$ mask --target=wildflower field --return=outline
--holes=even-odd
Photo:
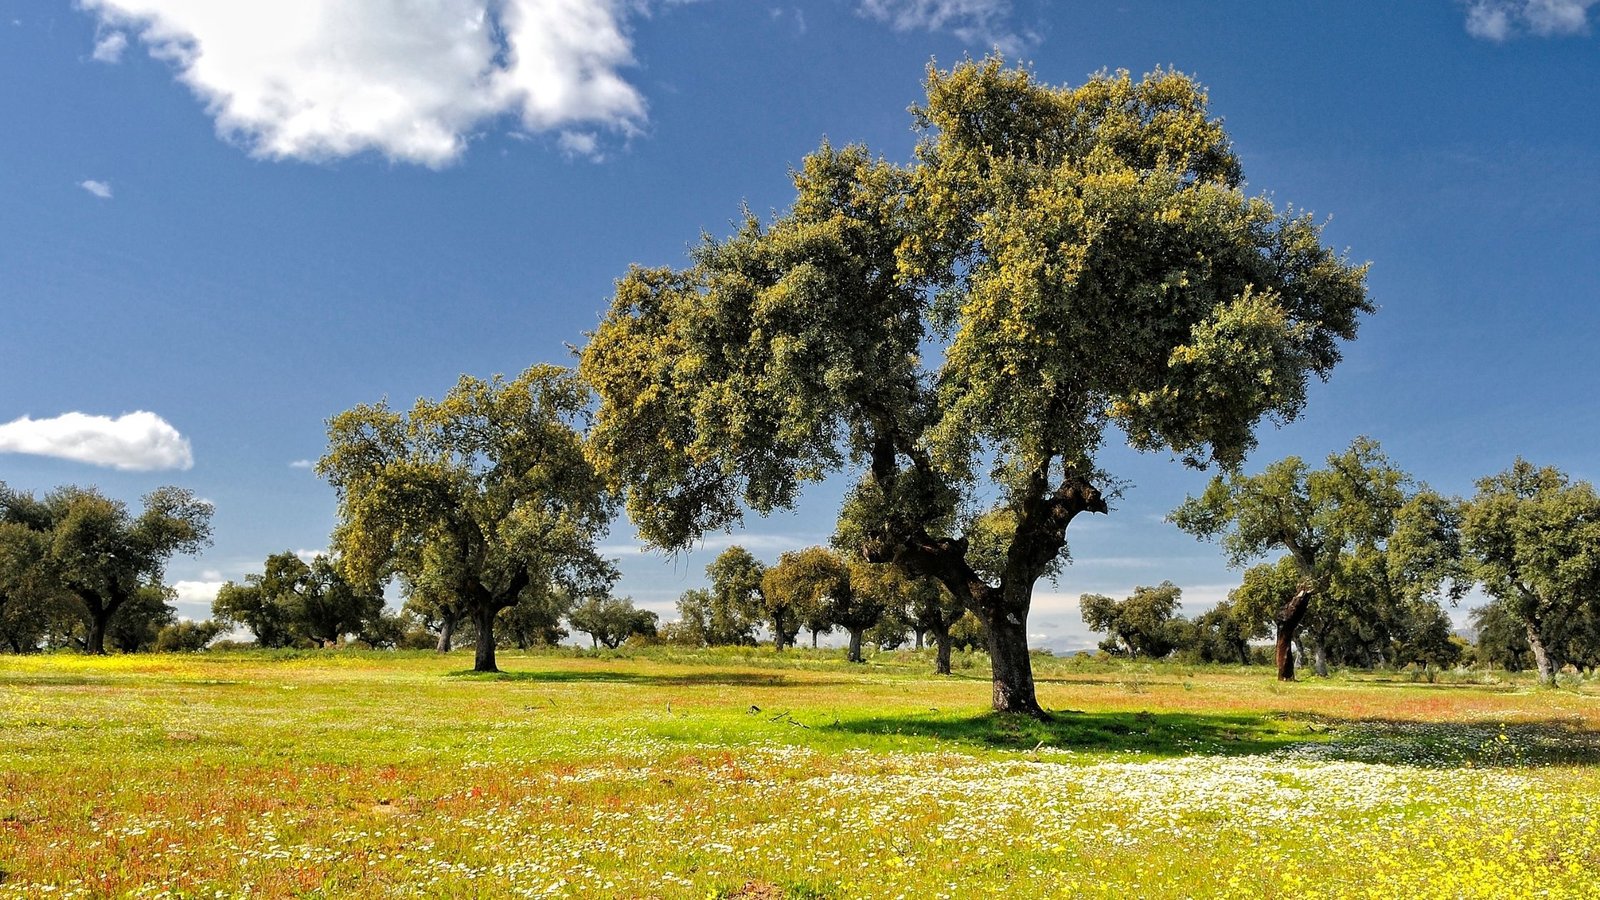
[[[1401,675],[1350,675],[1280,686],[1267,668],[1191,668],[1039,659],[1040,701],[1058,714],[1052,723],[998,719],[985,712],[989,688],[981,660],[948,679],[929,675],[926,657],[887,653],[854,667],[827,651],[651,651],[641,656],[563,652],[501,656],[502,676],[467,675],[469,656],[380,653],[0,657],[0,897],[840,897],[1600,897],[1600,688],[1579,682],[1548,690],[1505,675],[1426,683]]]

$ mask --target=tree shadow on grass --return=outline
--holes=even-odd
[[[783,674],[732,672],[724,671],[660,674],[613,670],[565,670],[509,671],[482,673],[471,670],[459,670],[448,673],[447,677],[475,680],[526,682],[547,684],[568,683],[618,683],[678,687],[695,686],[784,687],[833,686],[856,683],[843,679],[793,678]]]
[[[825,729],[858,735],[923,737],[954,745],[951,749],[1044,750],[1164,758],[1187,756],[1253,756],[1275,754],[1284,759],[1364,762],[1434,768],[1518,768],[1571,765],[1600,765],[1600,732],[1570,719],[1511,724],[1340,719],[1292,712],[1234,713],[1057,711],[1049,722],[1008,714],[952,715],[932,710],[924,714],[884,715],[837,721]]]

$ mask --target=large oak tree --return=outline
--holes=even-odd
[[[509,382],[497,376],[489,382],[466,376],[441,400],[418,399],[409,414],[393,411],[384,403],[360,406],[335,416],[329,423],[329,448],[317,466],[338,492],[340,520],[333,538],[345,574],[356,584],[378,584],[398,574],[461,599],[476,630],[475,671],[496,671],[494,625],[496,615],[529,593],[559,588],[576,597],[603,593],[616,578],[615,568],[595,550],[615,510],[614,497],[586,459],[578,426],[588,404],[588,393],[561,367],[539,364]]]
[[[1239,462],[1262,419],[1292,420],[1303,406],[1308,377],[1329,375],[1368,304],[1363,271],[1323,246],[1317,224],[1244,192],[1240,165],[1200,86],[1177,72],[1099,75],[1077,88],[1039,84],[1029,71],[991,59],[928,72],[926,103],[913,111],[922,140],[907,166],[882,161],[863,148],[822,146],[795,174],[795,204],[768,224],[748,214],[734,235],[700,244],[688,269],[636,268],[620,281],[611,309],[583,351],[580,370],[601,396],[592,456],[625,495],[643,537],[662,549],[684,549],[704,532],[734,526],[746,508],[762,513],[795,503],[802,484],[854,465],[863,473],[851,497],[853,519],[874,524],[862,547],[867,557],[938,579],[983,622],[992,659],[994,708],[1040,715],[1028,654],[1026,622],[1035,582],[1056,563],[1076,514],[1107,511],[1108,478],[1096,458],[1113,426],[1141,450],[1171,450],[1195,465]],[[966,528],[983,509],[975,498],[996,495],[1009,523],[1000,571],[986,577],[970,560]]]

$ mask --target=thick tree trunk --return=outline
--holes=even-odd
[[[113,612],[101,609],[103,610],[90,610],[88,630],[84,646],[85,652],[90,654],[105,655],[105,637],[108,623]]]
[[[784,650],[786,642],[785,638],[784,617],[781,611],[773,613],[774,639],[775,651],[780,652]]]
[[[914,633],[914,649],[920,651],[924,649],[924,637],[929,629],[918,627],[913,629]]]
[[[1546,683],[1554,683],[1557,669],[1543,641],[1539,627],[1534,622],[1529,622],[1526,627],[1526,635],[1529,646],[1533,654],[1540,680]]]
[[[819,629],[811,629],[812,648],[814,650],[818,649],[819,643]]]
[[[1275,657],[1278,681],[1295,681],[1295,664],[1293,646],[1297,631],[1307,611],[1312,593],[1309,589],[1302,588],[1277,612]]]
[[[492,605],[482,605],[472,611],[472,617],[477,633],[474,672],[498,672],[496,661],[496,648],[493,628],[498,608]]]
[[[1320,639],[1314,645],[1314,669],[1317,676],[1324,678],[1329,677],[1329,671],[1326,650],[1324,645]]]
[[[1251,664],[1249,644],[1247,641],[1239,641],[1237,645],[1237,650],[1241,665],[1247,666]]]
[[[860,663],[865,662],[862,653],[862,642],[864,629],[858,628],[853,628],[849,630],[850,637],[849,641],[848,654],[847,658],[849,662],[856,663]]]
[[[935,641],[937,649],[935,672],[940,675],[951,675],[951,657],[952,641],[948,628],[941,632],[935,631]]]
[[[454,614],[447,614],[442,618],[439,637],[436,646],[436,651],[440,653],[449,653],[452,648],[453,636],[457,623],[458,616]]]
[[[1027,640],[1025,616],[1008,614],[988,619],[986,623],[988,646],[992,667],[993,708],[997,711],[1022,713],[1041,719],[1048,719],[1047,715],[1037,701]]]

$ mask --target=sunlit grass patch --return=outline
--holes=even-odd
[[[1354,678],[1280,686],[1264,671],[1041,664],[1041,699],[1057,713],[1049,723],[985,713],[987,680],[925,675],[926,660],[905,654],[852,667],[823,652],[631,656],[564,652],[503,656],[504,677],[465,675],[463,656],[362,654],[0,659],[0,897],[75,896],[635,897],[1310,896],[1590,896],[1600,862],[1593,810],[1600,801],[1593,694],[1485,686],[1370,684]],[[1139,692],[1118,684],[1137,673]]]

